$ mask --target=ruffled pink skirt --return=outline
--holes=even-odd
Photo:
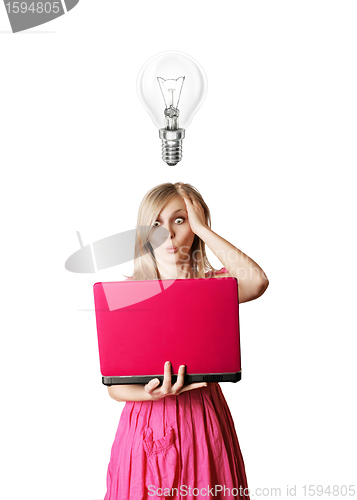
[[[215,498],[225,500],[249,500],[248,489],[244,464],[233,420],[225,398],[218,383],[211,383],[206,387],[184,392],[178,396],[168,396],[158,401],[126,402],[122,412],[112,449],[107,475],[107,492],[104,500],[154,500],[166,498],[178,500]]]

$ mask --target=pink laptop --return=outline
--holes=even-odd
[[[238,382],[241,378],[239,323],[238,282],[234,277],[191,279],[102,282],[93,284],[100,363],[103,384],[107,386],[121,384],[145,384],[157,377],[162,385],[165,361],[170,361],[172,365],[172,383],[176,383],[179,365],[186,364],[185,384],[196,382]]]

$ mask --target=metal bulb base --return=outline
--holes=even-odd
[[[162,140],[162,158],[168,165],[173,166],[177,164],[182,158],[182,141],[185,136],[185,129],[169,130],[171,129],[159,129],[159,135]]]

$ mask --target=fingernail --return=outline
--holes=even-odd
[[[167,361],[166,364],[168,367],[170,365],[170,361]]]

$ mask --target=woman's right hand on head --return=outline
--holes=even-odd
[[[176,383],[172,385],[171,380],[172,375],[171,372],[171,362],[166,362],[164,366],[164,378],[162,386],[158,387],[159,383],[160,383],[159,379],[152,379],[149,383],[144,386],[145,391],[152,397],[152,400],[156,400],[160,399],[169,395],[178,395],[186,391],[196,389],[202,387],[208,387],[206,382],[195,383],[189,384],[184,385],[185,365],[180,365]]]

